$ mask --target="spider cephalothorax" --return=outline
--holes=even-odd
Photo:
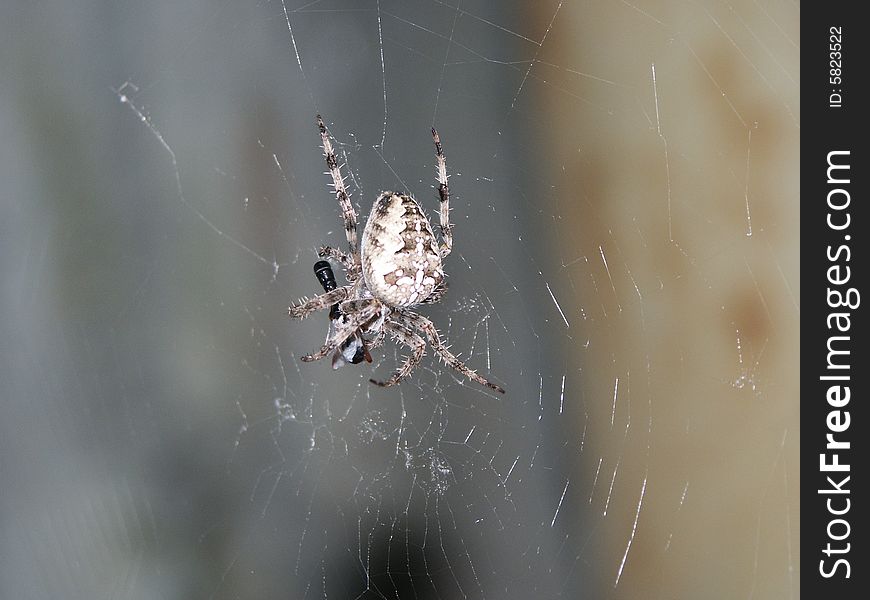
[[[342,212],[349,249],[347,253],[331,247],[320,248],[319,256],[341,262],[349,285],[338,287],[330,265],[325,261],[316,262],[314,269],[325,293],[289,308],[290,317],[303,318],[318,310],[330,308],[330,327],[325,344],[317,352],[301,357],[306,362],[318,360],[334,352],[332,362],[333,368],[372,360],[369,351],[383,344],[386,335],[409,348],[411,353],[402,366],[385,382],[370,380],[380,386],[392,386],[406,378],[419,364],[425,352],[426,344],[420,334],[427,338],[435,353],[448,365],[470,379],[501,393],[505,390],[477,374],[450,352],[431,321],[412,310],[416,305],[438,302],[446,288],[442,262],[452,249],[452,227],[449,221],[449,195],[445,160],[438,134],[433,127],[432,133],[436,151],[440,204],[441,244],[436,238],[429,220],[415,199],[401,192],[382,192],[375,201],[363,232],[361,249],[357,245],[357,217],[348,195],[325,125],[318,114],[317,119],[325,157]]]

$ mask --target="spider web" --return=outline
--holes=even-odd
[[[52,51],[36,50],[12,35],[13,52],[34,57],[33,75],[21,78],[9,148],[31,148],[47,179],[30,174],[28,153],[8,152],[13,193],[3,241],[7,341],[9,398],[3,417],[4,507],[9,509],[0,579],[4,597],[163,597],[244,598],[543,598],[798,597],[797,324],[800,300],[797,267],[798,6],[790,2],[524,2],[352,0],[128,3],[111,10],[83,0],[74,15],[65,5],[30,10],[42,36],[54,32]],[[327,360],[305,365],[298,358],[321,345],[328,325],[325,311],[299,323],[286,318],[287,304],[320,291],[312,270],[319,245],[345,246],[339,207],[329,187],[315,123],[319,112],[331,130],[362,228],[373,199],[384,188],[411,192],[437,221],[435,159],[429,127],[441,133],[450,178],[454,249],[445,266],[450,288],[440,304],[421,308],[464,361],[508,390],[503,397],[464,379],[431,356],[401,386],[381,390],[367,380],[387,378],[408,352],[389,342],[367,363],[331,371]],[[37,94],[41,80],[56,83],[53,94]],[[57,154],[58,126],[69,146]]]

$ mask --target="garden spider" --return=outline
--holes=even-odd
[[[440,226],[442,242],[438,244],[428,219],[415,199],[401,192],[383,191],[375,201],[363,232],[361,248],[357,241],[357,215],[348,195],[327,130],[319,114],[317,123],[332,184],[341,209],[349,252],[326,246],[319,249],[318,256],[340,262],[349,285],[338,287],[328,261],[318,261],[314,271],[326,293],[288,307],[290,316],[301,319],[319,310],[330,308],[330,329],[325,343],[317,352],[300,357],[304,363],[319,360],[334,352],[332,366],[336,369],[348,363],[371,362],[369,350],[383,344],[386,334],[412,351],[397,371],[386,381],[369,380],[374,384],[385,387],[392,386],[407,378],[421,362],[426,346],[421,334],[427,338],[435,354],[449,366],[468,378],[497,392],[504,393],[504,389],[479,375],[450,352],[431,321],[414,311],[414,307],[439,301],[447,287],[442,262],[452,249],[452,226],[449,221],[449,196],[445,157],[437,131],[432,129],[437,161],[438,190],[440,198]]]

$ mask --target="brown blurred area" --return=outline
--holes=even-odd
[[[586,309],[585,332],[565,354],[585,356],[584,383],[591,398],[608,399],[617,384],[620,399],[630,398],[630,428],[600,431],[585,468],[595,470],[595,457],[622,453],[610,513],[604,520],[609,547],[600,549],[618,563],[638,517],[627,568],[614,591],[617,598],[796,597],[799,587],[799,289],[799,9],[790,3],[764,4],[737,1],[728,4],[680,2],[564,4],[541,62],[572,67],[577,76],[540,89],[542,140],[564,162],[550,163],[553,187],[573,192],[562,197],[554,254],[583,258],[566,268]],[[614,406],[609,402],[589,402],[590,422],[608,424]],[[537,16],[539,27],[553,16],[547,9]]]

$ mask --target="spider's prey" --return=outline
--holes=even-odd
[[[343,342],[333,355],[332,360],[332,368],[337,369],[347,364],[358,364],[364,360],[371,363],[372,358],[360,333],[356,333]],[[330,262],[321,260],[314,264],[314,273],[326,293],[338,288]],[[336,322],[341,321],[341,314],[338,303],[330,307],[329,319],[330,325],[328,337],[333,335]]]
[[[331,247],[320,248],[319,256],[342,264],[348,284],[339,288],[328,261],[315,263],[315,273],[324,290],[323,294],[289,307],[289,315],[294,318],[303,318],[318,310],[330,309],[330,327],[325,344],[315,353],[301,357],[304,362],[319,360],[331,354],[333,368],[372,360],[369,351],[382,345],[387,336],[410,349],[410,356],[387,381],[370,381],[386,388],[406,379],[420,363],[426,348],[425,338],[437,356],[447,365],[469,379],[500,393],[506,390],[476,373],[451,353],[432,322],[415,311],[416,306],[438,302],[447,288],[442,263],[452,250],[452,226],[449,220],[449,194],[446,162],[438,133],[433,127],[440,211],[440,243],[421,205],[411,196],[401,192],[383,191],[374,202],[358,246],[356,212],[349,198],[326,126],[318,114],[317,122],[325,158],[337,200],[341,209],[348,246],[347,252]]]

